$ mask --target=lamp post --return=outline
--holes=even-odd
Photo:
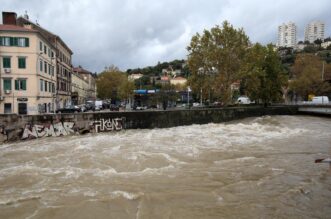
[[[191,89],[189,85],[187,88],[187,100],[188,108],[190,108],[189,103],[189,92],[191,92]]]

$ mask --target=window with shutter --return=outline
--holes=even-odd
[[[11,68],[11,58],[9,57],[3,57],[3,68]]]
[[[12,90],[11,83],[11,79],[5,79],[4,78],[3,83],[4,90]]]
[[[26,58],[24,57],[19,57],[18,60],[18,68],[23,69],[27,68],[26,67]]]

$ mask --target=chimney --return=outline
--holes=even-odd
[[[17,14],[14,12],[2,12],[2,17],[4,26],[5,25],[16,25]]]

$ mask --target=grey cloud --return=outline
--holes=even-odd
[[[159,61],[165,61],[186,58],[186,48],[191,38],[196,32],[200,32],[205,28],[210,28],[227,20],[236,27],[243,27],[245,31],[253,42],[267,43],[276,41],[277,33],[277,26],[284,22],[293,21],[299,26],[299,38],[303,36],[303,28],[310,20],[319,19],[326,22],[327,29],[326,33],[330,36],[329,25],[329,13],[331,6],[327,0],[314,1],[270,1],[252,0],[248,1],[196,0],[160,0],[156,1],[148,0],[93,0],[82,0],[78,1],[70,0],[32,0],[28,1],[12,0],[0,0],[3,10],[16,12],[21,16],[26,9],[32,21],[38,20],[40,25],[57,34],[65,41],[74,52],[73,61],[75,65],[81,65],[92,71],[101,72],[105,66],[113,64],[123,69],[141,67],[149,65],[154,65]]]

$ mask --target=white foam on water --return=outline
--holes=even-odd
[[[243,162],[251,160],[256,159],[256,157],[238,157],[240,158],[227,159],[216,161],[214,161],[214,164],[221,164],[228,163]]]
[[[97,191],[93,191],[89,190],[90,191],[86,191],[82,194],[85,196],[90,197],[94,197],[98,195],[98,192]]]
[[[114,191],[110,193],[111,197],[116,198],[117,198],[121,197],[129,200],[133,200],[137,199],[145,194],[141,192],[137,193],[133,193],[124,191],[117,190],[119,191]]]

